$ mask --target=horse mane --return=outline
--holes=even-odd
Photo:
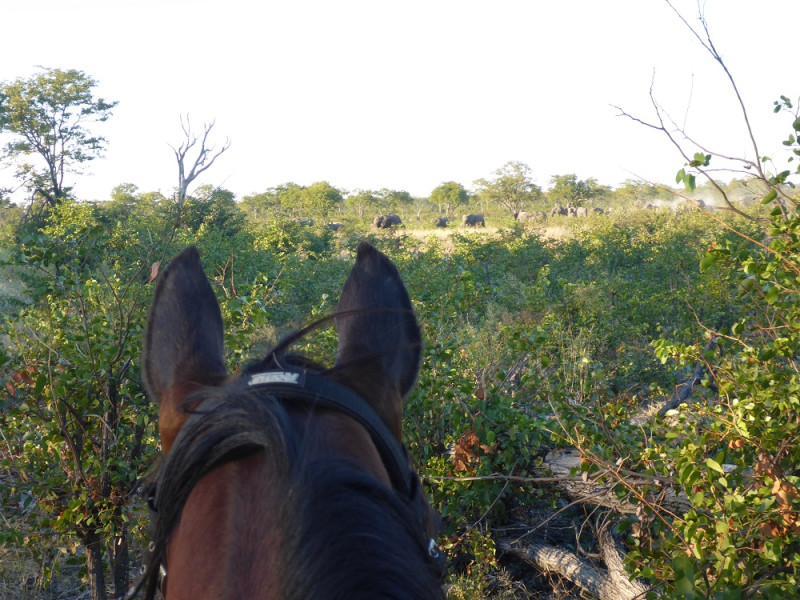
[[[287,527],[294,533],[286,550],[286,568],[283,574],[283,598],[297,600],[312,598],[395,599],[443,599],[439,580],[426,561],[427,551],[419,529],[419,520],[411,507],[386,485],[369,476],[347,459],[324,459],[304,464],[292,486],[304,492],[296,497],[299,503],[289,516]]]
[[[245,378],[224,388],[203,388],[187,399],[187,404],[203,399],[200,409],[187,421],[162,465],[155,497],[153,540],[147,572],[147,598],[153,598],[158,584],[158,570],[166,554],[166,546],[192,488],[205,475],[225,463],[262,452],[285,489],[280,495],[285,501],[273,509],[280,512],[283,531],[280,548],[282,597],[287,599],[328,598],[378,598],[407,599],[443,598],[439,581],[426,560],[426,547],[420,531],[419,514],[389,486],[365,474],[352,459],[338,458],[312,458],[279,398],[246,387]],[[281,344],[266,359],[243,369],[244,374],[281,367],[319,368],[314,363],[296,355],[282,354],[288,344]]]

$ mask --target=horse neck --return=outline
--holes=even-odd
[[[220,466],[199,481],[186,502],[179,522],[171,537],[167,553],[167,599],[172,600],[192,599],[205,597],[224,598],[249,598],[267,600],[281,597],[280,582],[276,575],[280,570],[279,557],[282,502],[276,496],[281,488],[274,480],[262,453]]]

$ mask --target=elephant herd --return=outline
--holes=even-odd
[[[483,214],[467,214],[462,216],[461,226],[466,227],[476,227],[478,226],[485,227],[485,220]],[[443,228],[447,227],[450,219],[446,217],[439,217],[434,220],[434,224],[436,227]]]
[[[403,226],[402,219],[397,215],[379,215],[374,218],[371,225],[376,228],[389,228],[397,226]],[[465,227],[485,227],[485,220],[483,214],[469,214],[463,215],[461,224]],[[446,217],[439,217],[434,220],[435,227],[442,228],[447,228],[450,219]]]
[[[577,207],[569,205],[567,206],[554,206],[550,212],[550,216],[555,216],[584,217],[588,217],[590,213],[599,214],[605,214],[604,209],[597,207],[590,209],[586,207]]]
[[[599,214],[606,214],[602,208],[597,207],[590,209],[586,207],[576,207],[571,206],[556,206],[551,209],[550,216],[588,217],[590,213]],[[376,216],[372,222],[372,226],[379,229],[387,229],[404,225],[400,216],[393,214]],[[513,214],[517,222],[542,222],[547,219],[548,213],[541,211],[520,211]],[[483,213],[463,214],[461,221],[461,227],[486,227]],[[436,228],[446,228],[451,220],[447,217],[438,217],[433,221]],[[344,230],[344,224],[337,222],[326,223],[326,227],[334,231]],[[306,226],[314,225],[313,219],[296,219],[297,223]]]

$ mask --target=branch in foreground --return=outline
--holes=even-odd
[[[556,480],[555,487],[572,499],[584,501],[588,504],[606,507],[624,514],[637,514],[640,510],[639,504],[617,497],[611,484],[606,485],[590,479],[578,479],[569,474],[580,467],[582,457],[579,450],[572,448],[551,451],[545,458],[542,469],[553,474]],[[692,508],[691,503],[683,493],[677,494],[671,488],[664,486],[657,494],[653,495],[637,492],[637,497],[652,505],[656,505],[674,514],[683,514]],[[652,487],[656,482],[652,479],[634,475],[624,477],[624,482],[629,489]]]
[[[696,386],[701,383],[703,375],[706,370],[706,363],[702,361],[698,361],[697,365],[688,379],[681,384],[676,386],[674,395],[658,410],[658,416],[664,416],[670,410],[676,408],[680,405],[688,402]],[[716,340],[714,337],[705,347],[704,354],[714,348],[716,344]]]

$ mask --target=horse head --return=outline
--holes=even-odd
[[[338,345],[335,365],[327,370],[288,354],[288,343],[279,344],[266,358],[231,376],[224,363],[224,331],[220,308],[194,246],[183,251],[160,274],[148,319],[142,362],[143,383],[149,396],[159,402],[159,428],[165,460],[154,503],[158,512],[148,586],[154,588],[156,566],[167,573],[165,591],[167,599],[213,595],[220,597],[281,598],[313,593],[318,597],[353,594],[350,584],[366,590],[381,581],[400,597],[442,598],[437,579],[438,549],[430,541],[435,518],[402,444],[402,403],[418,376],[422,338],[405,286],[390,259],[362,241],[352,270],[344,285],[336,314]],[[382,543],[395,554],[406,538],[404,556],[388,554],[380,559]],[[386,509],[397,526],[388,526],[378,511]],[[397,568],[404,559],[409,571],[403,578]],[[309,563],[309,554],[330,566]],[[345,581],[348,561],[351,565],[352,578]]]

